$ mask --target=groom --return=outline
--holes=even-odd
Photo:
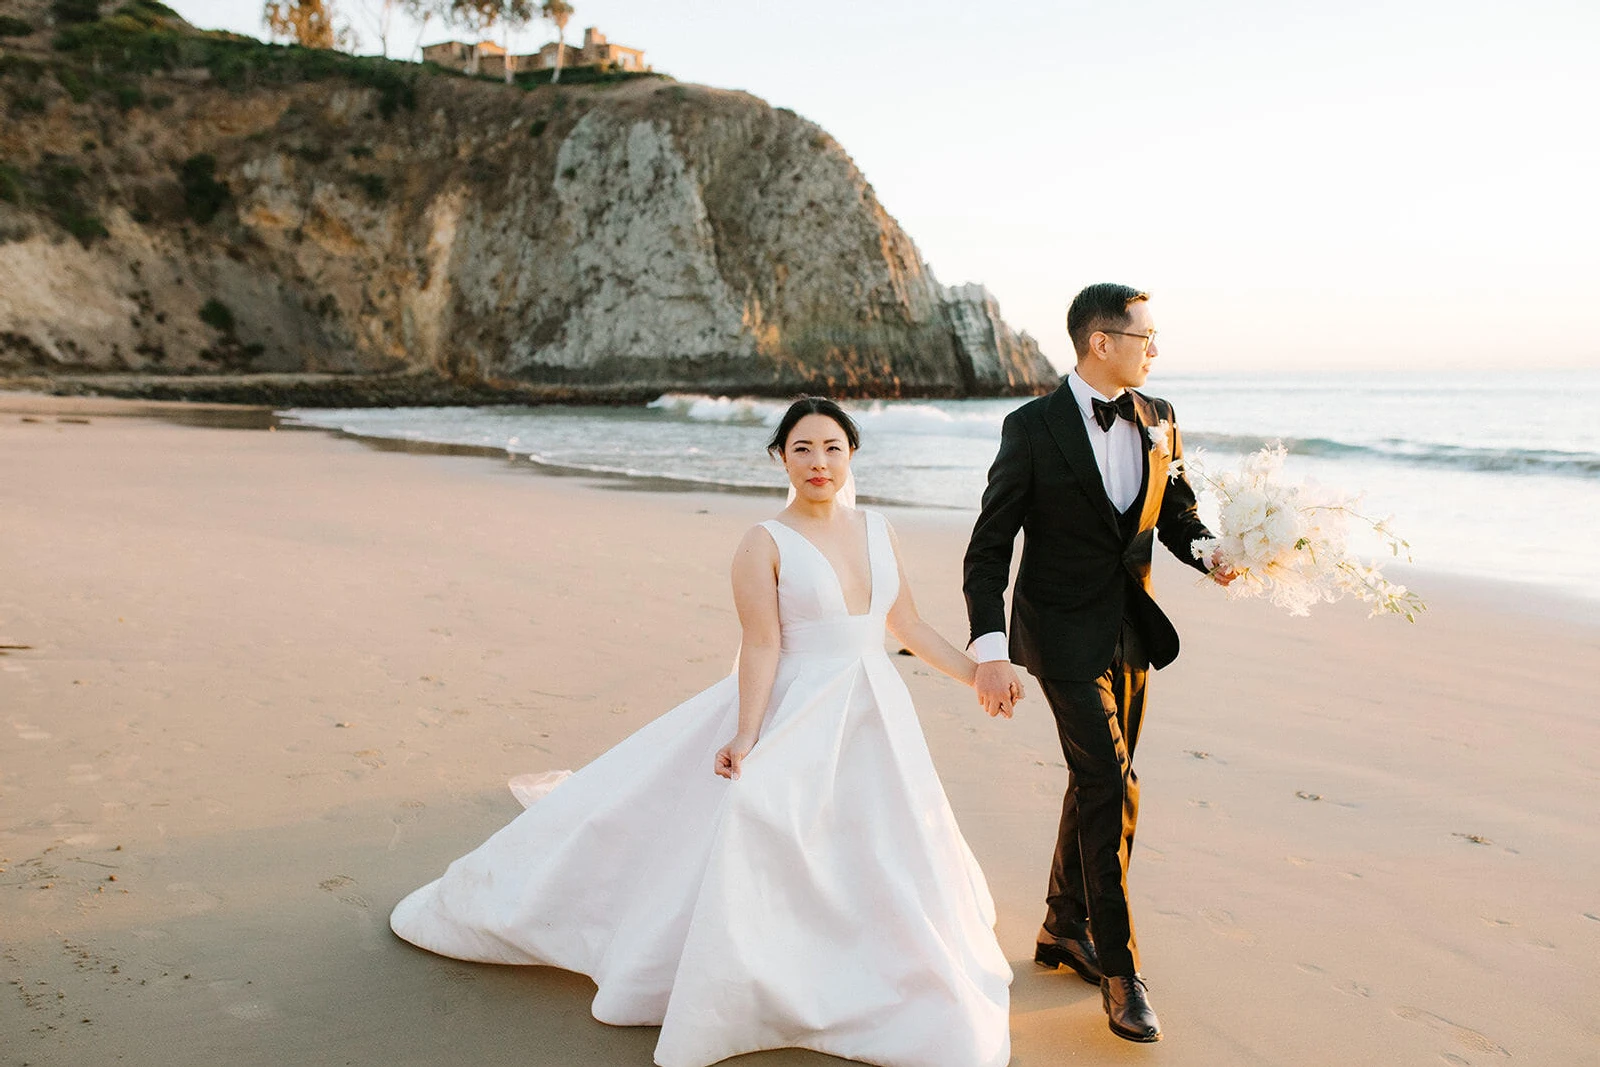
[[[1069,966],[1087,981],[1099,983],[1112,1032],[1131,1041],[1159,1041],[1160,1029],[1141,975],[1127,895],[1127,875],[1138,809],[1138,781],[1131,764],[1145,709],[1147,670],[1167,666],[1179,652],[1178,632],[1151,597],[1152,547],[1156,536],[1178,557],[1225,585],[1233,575],[1192,559],[1190,544],[1211,534],[1196,515],[1194,492],[1173,465],[1182,455],[1172,405],[1132,390],[1142,385],[1158,352],[1147,294],[1126,286],[1102,282],[1080,291],[1068,310],[1068,330],[1078,362],[1054,393],[1027,403],[1008,416],[964,562],[964,582],[980,702],[988,714],[1009,717],[1023,690],[1011,660],[1035,675],[1054,715],[1069,770],[1043,923],[1034,957],[1042,966]],[[1006,641],[1004,598],[1017,531],[1026,531]]]

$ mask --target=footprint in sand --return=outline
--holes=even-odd
[[[392,851],[397,848],[402,837],[403,826],[417,822],[421,817],[426,805],[418,800],[405,800],[399,806],[400,810],[395,814],[391,815],[390,819],[393,829],[388,845],[388,850]]]
[[[1358,808],[1358,804],[1330,799],[1322,794],[1310,791],[1296,790],[1294,795],[1300,799],[1312,802],[1324,802],[1333,806],[1350,809]]]
[[[269,1002],[248,997],[246,988],[250,983],[243,979],[225,979],[207,983],[208,987],[215,996],[222,1011],[233,1018],[248,1022],[260,1022],[277,1017],[279,1013]]]
[[[320,888],[334,895],[338,901],[352,907],[365,910],[369,908],[370,904],[365,898],[354,892],[347,890],[356,884],[354,879],[345,875],[337,875],[319,882]]]
[[[1214,933],[1248,945],[1256,943],[1256,938],[1251,932],[1239,926],[1236,918],[1231,912],[1224,909],[1201,909],[1200,914]]]
[[[258,1001],[250,1001],[230,1005],[225,1008],[227,1014],[242,1021],[255,1022],[262,1021],[273,1018],[277,1015],[276,1011],[268,1005]]]
[[[1395,1015],[1404,1020],[1421,1024],[1444,1034],[1469,1051],[1506,1058],[1511,1058],[1510,1052],[1482,1033],[1451,1021],[1430,1011],[1410,1006],[1401,1006],[1393,1009]]]
[[[194,883],[181,882],[169,884],[166,888],[167,892],[175,896],[178,907],[183,914],[194,915],[212,911],[221,905],[221,899]]]
[[[66,779],[69,784],[86,784],[101,780],[102,776],[96,772],[93,764],[73,764],[68,767],[69,773]]]
[[[386,765],[386,761],[382,758],[380,750],[368,749],[353,753],[354,758],[368,767],[374,769],[380,769]]]

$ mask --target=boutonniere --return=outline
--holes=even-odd
[[[1165,419],[1156,424],[1147,428],[1151,449],[1163,457],[1170,457],[1172,452],[1171,443],[1172,425]]]

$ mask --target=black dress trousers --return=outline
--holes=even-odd
[[[1069,774],[1049,884],[1045,930],[1054,937],[1080,939],[1092,935],[1104,974],[1130,976],[1138,972],[1138,953],[1128,901],[1127,876],[1138,812],[1138,780],[1131,764],[1145,710],[1148,660],[1136,626],[1124,619],[1111,664],[1101,676],[1088,682],[1040,678],[1040,685],[1054,715]]]

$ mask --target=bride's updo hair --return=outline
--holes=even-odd
[[[793,402],[780,421],[767,447],[768,452],[779,459],[785,451],[788,437],[798,422],[806,416],[814,414],[826,416],[836,422],[844,432],[851,451],[859,448],[859,430],[856,424],[836,402],[828,398],[813,396],[802,396]]]

